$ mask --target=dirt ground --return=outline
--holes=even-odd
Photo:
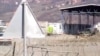
[[[91,36],[85,36],[79,35],[81,36],[77,35],[64,35],[66,34],[62,35],[57,35],[45,36],[47,37],[42,39],[38,39],[34,38],[36,39],[31,39],[27,38],[27,56],[100,56],[100,47],[99,49],[100,45],[100,37],[99,39],[100,34],[98,32],[98,34]],[[23,56],[23,39],[15,39],[11,40],[12,43],[8,45],[7,44],[5,45],[1,44],[3,45],[0,45],[0,56]]]

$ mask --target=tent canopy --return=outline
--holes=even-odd
[[[5,31],[3,36],[4,38],[22,38],[22,35],[24,34],[25,37],[29,37],[29,38],[42,38],[42,37],[45,37],[45,34],[44,34],[37,21],[35,16],[33,14],[29,6],[28,6],[28,3],[26,3],[25,4],[24,3],[19,5],[19,7],[17,9],[13,17],[12,17],[12,19],[7,28]],[[24,0],[21,1],[24,2]],[[23,23],[23,22],[25,22]],[[23,32],[24,32],[24,33]],[[23,33],[23,34],[22,33]]]

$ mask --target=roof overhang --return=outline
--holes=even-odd
[[[62,8],[59,10],[64,11],[64,10],[71,11],[79,11],[88,12],[86,11],[92,12],[97,11],[95,12],[100,12],[100,4],[85,4],[83,5],[71,6],[70,7]]]

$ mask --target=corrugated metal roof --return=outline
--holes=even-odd
[[[67,9],[65,10],[70,9],[82,7],[93,6],[98,6],[96,7],[100,6],[100,4],[84,4],[82,5],[70,6],[64,8],[60,8],[60,10],[64,10]]]

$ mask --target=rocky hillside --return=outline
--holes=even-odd
[[[67,7],[66,6],[71,4],[71,5],[75,3],[75,4],[79,3],[82,4],[79,2],[89,2],[92,0],[28,0],[30,6],[32,10],[36,16],[38,20],[43,21],[50,21],[55,22],[56,20],[56,22],[60,20],[61,20],[61,13],[59,8],[63,7]],[[20,3],[21,0],[0,0],[0,19],[4,20],[5,21],[10,21],[10,19],[11,19],[13,15],[16,10],[16,9]],[[99,0],[94,0],[92,1],[99,2],[100,2]]]
[[[40,1],[42,0],[28,0],[29,4],[32,9],[33,13],[35,14],[38,19],[38,20],[45,21],[56,21],[60,20],[60,12],[58,8],[60,8],[58,7],[65,5],[63,3],[66,1],[62,0],[47,0],[49,1],[45,0]],[[10,21],[11,17],[12,19],[13,14],[16,10],[16,8],[17,8],[19,3],[20,3],[21,0],[0,0],[0,9],[1,7],[0,12],[0,19],[4,20],[5,21]]]

